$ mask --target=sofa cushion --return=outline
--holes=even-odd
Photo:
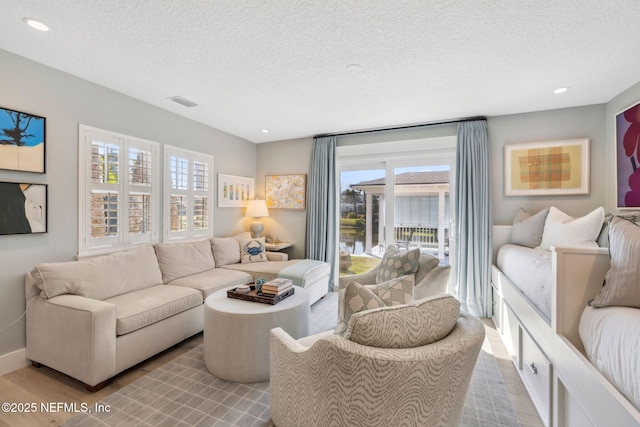
[[[350,318],[355,313],[380,307],[389,306],[393,306],[408,303],[413,299],[414,283],[414,277],[410,274],[375,285],[363,285],[354,281],[350,282],[345,288],[343,300],[338,303],[343,305],[339,315],[338,324],[334,332],[339,335],[343,334],[347,329]]]
[[[545,223],[541,244],[542,250],[550,250],[550,246],[581,247],[598,247],[597,240],[604,221],[604,210],[601,206],[583,217],[574,218],[566,214],[554,207],[550,207]]]
[[[205,299],[212,293],[222,288],[242,285],[253,281],[253,277],[249,274],[245,272],[222,268],[216,268],[177,279],[171,282],[171,286],[182,286],[199,290]]]
[[[203,303],[202,293],[194,289],[169,285],[159,285],[125,294],[104,300],[116,306],[116,335],[121,336],[197,306]]]
[[[223,238],[214,237],[210,238],[216,266],[219,267],[226,265],[239,263],[241,262],[240,251],[240,239],[250,239],[252,235],[248,232],[234,236]]]
[[[376,282],[379,283],[402,276],[415,274],[418,269],[419,264],[420,252],[418,248],[405,252],[401,252],[393,245],[388,246],[378,267],[376,274]]]
[[[251,238],[249,239],[240,239],[240,243],[241,263],[265,262],[268,261],[266,254],[265,245],[265,238]]]
[[[440,340],[449,334],[455,325],[460,313],[460,302],[450,295],[441,295],[435,297],[419,300],[403,305],[379,308],[352,314],[343,337],[362,345],[381,348],[411,348],[429,344]]]
[[[640,264],[637,257],[640,252],[640,227],[629,220],[613,216],[609,224],[609,249],[611,261],[610,267],[605,276],[604,286],[596,297],[589,304],[594,307],[623,306],[640,308]]]
[[[514,218],[510,238],[510,243],[517,245],[533,248],[541,245],[542,237],[546,218],[549,212],[549,208],[544,209],[533,215],[528,214],[524,209],[520,208],[517,212]]]
[[[35,280],[43,298],[51,298],[58,295],[67,294],[77,295],[94,299],[103,300],[117,295],[150,287],[162,283],[162,277],[153,247],[148,245],[132,249],[99,256],[84,260],[56,263],[40,263],[32,270],[31,274]]]
[[[165,284],[179,278],[198,273],[215,268],[215,263],[211,247],[211,243],[208,239],[199,241],[180,243],[164,243],[155,245],[157,255],[158,263],[162,272],[162,277]]]

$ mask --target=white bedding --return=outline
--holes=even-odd
[[[542,314],[548,321],[550,320],[551,302],[552,268],[551,252],[542,250],[538,248],[530,248],[522,246],[510,244],[505,244],[499,250],[497,257],[497,266],[504,274]]]
[[[600,308],[586,307],[583,312],[579,326],[579,333],[585,349],[587,357],[596,368],[634,405],[636,409],[640,410],[640,309],[624,307],[612,307]]]

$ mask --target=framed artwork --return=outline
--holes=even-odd
[[[305,210],[306,178],[306,174],[290,174],[288,175],[267,175],[265,178],[265,190],[267,207],[270,209],[284,209]]]
[[[616,196],[618,209],[640,209],[640,102],[639,102],[616,114],[615,118],[616,164],[617,195]]]
[[[589,194],[589,142],[588,138],[578,139],[510,144],[504,145],[504,174],[505,196],[567,195],[584,194]]]
[[[16,182],[0,182],[0,235],[47,233],[47,185],[43,184],[15,183]]]
[[[254,179],[252,178],[230,175],[218,174],[218,207],[245,207],[248,201],[253,199],[255,190]]]
[[[46,118],[0,107],[0,169],[23,171],[41,173],[45,173],[45,151],[46,137],[45,126]]]

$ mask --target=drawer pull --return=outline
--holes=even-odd
[[[538,374],[537,373],[537,368],[533,362],[529,362],[528,365],[529,368],[534,375]]]

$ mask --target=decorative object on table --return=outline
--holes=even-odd
[[[227,298],[237,299],[268,304],[274,305],[287,298],[295,293],[295,287],[291,286],[287,291],[281,294],[277,295],[265,294],[257,291],[255,285],[252,284],[250,287],[250,293],[238,292],[237,288],[234,288],[227,290]]]
[[[245,216],[246,217],[254,218],[255,219],[251,222],[250,229],[252,237],[256,238],[261,237],[262,233],[264,229],[264,224],[258,218],[269,217],[269,213],[266,202],[265,200],[249,200],[247,206]]]
[[[222,174],[218,174],[218,207],[242,207],[246,206],[248,201],[254,199],[254,191],[255,187],[253,178],[230,175]]]
[[[0,182],[0,235],[47,233],[47,185],[43,184],[37,184],[6,182]]]
[[[281,243],[281,240],[277,237],[272,237],[271,235],[267,235],[266,237],[265,235],[265,242],[271,244],[276,244]]]
[[[262,296],[277,296],[282,295],[288,292],[293,286],[292,280],[283,278],[277,278],[267,282],[263,284],[259,293],[258,294]]]
[[[45,173],[45,146],[46,134],[45,130],[46,118],[34,115],[0,107],[0,169],[13,170],[40,173]]]
[[[255,287],[257,292],[260,292],[263,284],[267,283],[268,281],[267,279],[263,278],[259,278],[255,280]]]
[[[248,284],[244,285],[241,285],[236,288],[236,292],[244,294],[247,294],[252,290],[250,285]]]
[[[265,189],[267,206],[272,209],[284,209],[305,210],[305,204],[306,180],[306,174],[291,174],[289,175],[267,175],[265,178]]]
[[[504,145],[504,180],[505,196],[565,195],[576,194],[589,194],[589,138],[577,139],[539,142],[508,144]]]
[[[638,209],[640,206],[640,170],[638,170],[640,165],[640,102],[635,104],[620,112],[615,116],[616,148],[617,205],[618,209]]]

